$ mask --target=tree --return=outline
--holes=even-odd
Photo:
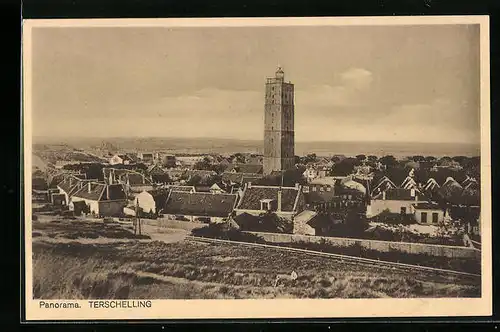
[[[210,161],[211,160],[206,157],[203,157],[205,158],[201,161],[196,162],[193,167],[196,170],[210,170],[212,166]]]
[[[200,184],[209,186],[213,185],[213,184],[221,181],[222,180],[222,176],[217,174],[216,175],[212,175],[201,180],[200,183]]]
[[[426,162],[432,162],[436,161],[436,158],[433,156],[426,156],[425,159]]]
[[[362,154],[358,154],[360,155],[356,155],[356,159],[360,161],[361,162],[366,160],[366,155]]]
[[[295,156],[294,159],[295,166],[296,165],[301,163],[301,158],[299,156]]]
[[[276,213],[269,211],[259,215],[259,221],[255,226],[257,231],[269,232],[286,233],[292,233],[293,229],[293,223],[284,219],[279,217]]]
[[[459,163],[462,166],[464,166],[467,162],[469,158],[465,156],[454,156],[456,157],[452,157],[452,160]]]
[[[228,165],[220,164],[214,164],[216,165],[211,165],[209,168],[209,170],[215,171],[216,173],[220,174],[222,173],[227,169]]]
[[[378,157],[374,155],[370,155],[366,158],[368,158],[368,161],[373,162],[373,163],[377,161],[378,159]]]
[[[333,156],[331,159],[332,162],[337,163],[341,161],[342,159],[338,156]]]
[[[356,166],[360,164],[359,160],[355,158],[346,158],[341,161],[335,164],[332,168],[332,173],[339,176],[345,176],[353,173],[354,169],[354,166]]]
[[[197,175],[193,175],[186,183],[186,184],[191,186],[195,186],[200,184],[202,180],[201,176]]]
[[[167,172],[163,174],[152,174],[152,178],[153,182],[158,183],[162,183],[167,184],[173,182]]]
[[[306,155],[303,159],[303,163],[307,164],[308,163],[313,163],[317,161],[317,155],[314,153]]]
[[[381,163],[387,167],[393,167],[397,165],[397,161],[395,157],[391,155],[387,155],[380,158],[379,161]]]
[[[411,157],[411,161],[412,160],[416,162],[418,162],[425,161],[425,157],[420,155],[416,155],[416,156]]]
[[[231,154],[231,159],[235,159],[236,163],[245,163],[246,161],[246,159],[244,155],[240,153],[236,153],[232,155]]]

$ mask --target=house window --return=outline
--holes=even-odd
[[[351,200],[352,199],[352,195],[348,195],[348,199]]]
[[[427,223],[427,212],[421,212],[421,222],[423,223]]]
[[[320,187],[320,191],[323,192],[324,190],[324,188],[322,187]]]
[[[306,193],[310,192],[309,191],[309,187],[308,186],[304,186],[303,188],[303,192]]]
[[[400,211],[402,215],[403,214],[406,214],[406,207],[401,207]]]
[[[313,186],[312,189],[313,192],[316,192],[317,190],[317,188]]]
[[[432,215],[432,222],[436,224],[437,222],[438,224],[438,214],[437,212],[433,212]]]
[[[327,187],[327,192],[331,192],[331,187]]]

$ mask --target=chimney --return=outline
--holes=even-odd
[[[382,199],[385,200],[386,200],[386,191],[383,191],[382,194]]]
[[[108,182],[109,184],[113,184],[113,175],[111,170],[109,173],[109,178]]]
[[[70,183],[70,188],[73,184],[73,178],[71,175],[69,179],[70,181],[69,180]]]
[[[109,187],[109,185],[107,185],[106,188],[106,196],[107,200],[110,200]]]
[[[300,188],[300,184],[299,183],[295,183],[295,188],[298,190]]]
[[[410,191],[411,193],[411,197],[416,197],[415,190],[413,187]]]
[[[91,183],[89,182],[87,186],[88,188],[88,193],[90,193],[92,189]]]
[[[281,187],[278,191],[277,196],[277,211],[280,212],[282,207],[282,192]]]
[[[251,188],[251,182],[248,182],[247,185],[248,188]]]

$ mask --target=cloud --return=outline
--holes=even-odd
[[[373,76],[371,72],[365,69],[361,68],[351,68],[341,74],[342,81],[346,87],[353,89],[364,90],[369,88],[373,80]]]
[[[335,110],[334,107],[351,107],[358,106],[368,103],[367,95],[369,95],[371,86],[373,80],[373,76],[371,72],[365,69],[359,68],[350,68],[339,75],[337,80],[338,84],[335,84],[335,79],[332,79],[332,85],[314,85],[307,89],[296,91],[296,101],[297,107],[307,109],[313,111],[316,109],[324,109]]]

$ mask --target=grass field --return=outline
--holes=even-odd
[[[244,247],[239,245],[198,243],[187,241],[176,235],[176,242],[167,243],[163,241],[148,240],[146,235],[141,239],[136,239],[130,230],[115,224],[92,224],[80,221],[61,221],[57,222],[33,222],[33,249],[34,297],[46,299],[125,298],[174,299],[247,298],[368,298],[391,297],[401,298],[418,297],[480,297],[480,281],[462,277],[440,276],[430,272],[409,272],[337,261],[333,259],[310,256],[306,254],[285,252],[277,249]],[[298,274],[296,280],[280,280],[275,287],[276,274],[289,275],[293,270]],[[129,235],[118,234],[123,231]]]

